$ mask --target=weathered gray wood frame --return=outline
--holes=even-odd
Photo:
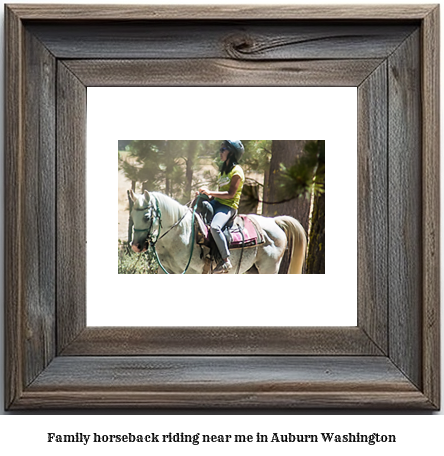
[[[59,5],[6,5],[6,227],[6,409],[109,407],[320,408],[415,408],[435,410],[440,407],[439,300],[439,10],[437,5],[316,7],[281,6],[277,8],[235,7],[159,7]],[[86,87],[117,85],[209,85],[358,86],[359,131],[358,136],[358,327],[349,328],[99,328],[85,327],[85,181]]]

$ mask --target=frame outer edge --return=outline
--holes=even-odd
[[[24,185],[23,178],[23,77],[23,27],[20,20],[26,17],[19,5],[10,5],[5,7],[5,28],[7,33],[6,48],[6,86],[8,90],[6,102],[7,115],[5,116],[8,135],[5,141],[6,154],[5,179],[6,208],[8,215],[4,235],[11,245],[5,243],[8,266],[5,291],[7,321],[15,323],[12,328],[8,327],[6,335],[6,388],[5,401],[7,409],[23,395],[23,323],[22,314],[24,277],[21,257],[23,232],[22,219]],[[439,182],[439,133],[435,130],[439,117],[439,68],[437,64],[439,48],[439,33],[438,29],[439,7],[429,7],[428,14],[424,12],[422,17],[414,16],[423,19],[422,30],[422,49],[424,57],[422,64],[423,90],[422,110],[425,115],[422,120],[423,168],[423,275],[422,279],[423,287],[423,370],[424,393],[434,407],[439,407],[439,237],[439,196],[435,192]],[[41,13],[45,13],[54,18],[49,11],[33,6],[35,14],[27,19],[43,19]],[[89,12],[81,10],[77,7],[77,15],[67,16],[59,15],[62,20],[76,19]],[[54,8],[54,15],[63,11],[63,7]],[[112,19],[104,15],[97,19]],[[426,90],[429,86],[437,91]],[[406,18],[404,13],[397,17]],[[96,19],[90,15],[87,19]],[[405,12],[408,7],[400,11]],[[245,11],[240,15],[249,13]]]
[[[374,5],[280,5],[276,6],[240,5],[135,5],[44,5],[10,4],[9,6],[21,19],[34,20],[126,20],[134,19],[143,20],[203,20],[270,19],[336,20],[387,20],[392,19],[415,20],[422,20],[435,5],[377,5],[377,9]]]
[[[22,272],[23,268],[21,259],[22,245],[22,236],[23,178],[23,56],[23,26],[18,16],[5,4],[5,130],[9,133],[5,135],[5,211],[8,215],[5,219],[5,231],[4,235],[5,245],[5,321],[11,324],[5,324],[5,409],[10,408],[14,402],[18,400],[23,392],[23,338],[22,334],[23,322],[22,318],[23,294]]]
[[[422,180],[423,184],[423,314],[423,385],[424,393],[436,407],[440,408],[440,249],[440,182],[439,178],[440,170],[440,135],[439,131],[440,119],[439,107],[440,103],[440,73],[439,68],[440,34],[439,27],[440,13],[438,4],[422,22],[422,107],[423,115],[422,124],[423,136],[422,140],[423,146],[423,176]]]

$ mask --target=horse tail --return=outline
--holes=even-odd
[[[274,219],[276,224],[282,229],[283,229],[287,237],[290,255],[290,262],[287,274],[302,274],[302,270],[305,259],[307,246],[307,236],[305,231],[299,221],[289,216],[281,216]]]

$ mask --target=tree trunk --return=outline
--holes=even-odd
[[[307,260],[306,269],[307,274],[325,274],[325,193],[315,197],[314,202],[312,221],[312,225],[310,234],[309,249]]]
[[[165,179],[165,194],[169,196],[171,196],[170,185],[170,180],[168,172],[168,169],[167,172]]]
[[[186,168],[185,172],[186,176],[185,191],[184,196],[187,201],[191,196],[193,178],[194,170],[195,160],[197,153],[197,141],[193,140],[188,141],[187,152],[185,160],[186,164]]]
[[[302,197],[278,204],[266,204],[280,201],[284,199],[280,194],[278,184],[281,163],[288,167],[295,163],[296,158],[304,153],[304,147],[307,141],[305,140],[273,140],[272,145],[272,155],[268,177],[268,184],[264,188],[264,204],[263,211],[264,215],[273,217],[281,215],[288,215],[298,219],[308,234],[311,200]],[[289,266],[289,261],[288,254],[286,254],[281,264],[280,273],[286,274]]]
[[[324,193],[318,195],[314,198],[313,207],[312,224],[310,232],[309,247],[306,269],[308,274],[325,274],[325,190],[325,141],[318,141],[318,148],[319,152],[318,165],[315,177],[315,181],[317,180],[324,183]]]
[[[127,239],[127,245],[128,251],[131,247],[133,231],[133,221],[131,216],[131,212],[133,208],[133,204],[134,204],[130,195],[130,191],[127,191],[127,195],[129,204],[129,211]],[[133,192],[135,189],[135,181],[132,181],[132,186]]]

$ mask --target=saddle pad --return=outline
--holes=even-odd
[[[232,226],[224,230],[228,245],[230,249],[233,249],[252,246],[260,244],[264,242],[262,234],[256,229],[254,224],[248,216],[242,215],[236,218]],[[196,240],[197,244],[206,246],[211,248],[212,244],[212,237],[208,226],[206,226],[199,214],[196,213]],[[243,229],[243,235],[240,230],[240,229]]]
[[[232,248],[242,247],[242,245],[246,246],[257,245],[258,235],[254,226],[250,219],[246,216],[242,215],[240,217],[243,222],[243,228],[239,225],[235,224],[230,232],[231,239],[229,245]]]

